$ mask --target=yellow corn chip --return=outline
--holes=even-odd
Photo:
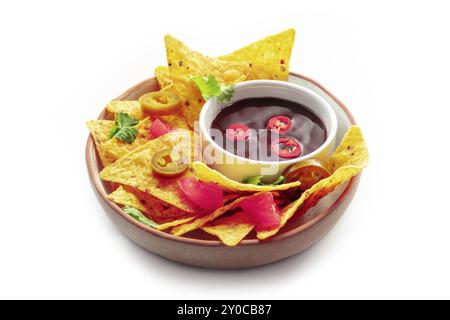
[[[369,155],[368,150],[364,141],[361,129],[357,126],[352,126],[347,132],[343,138],[341,143],[333,154],[328,161],[327,165],[332,172],[341,167],[353,165],[363,167],[367,166],[369,159]]]
[[[114,182],[133,187],[149,194],[186,212],[194,212],[181,198],[178,191],[177,178],[160,178],[152,173],[152,168],[151,161],[154,154],[159,151],[167,148],[178,149],[192,161],[193,155],[193,132],[185,130],[178,130],[166,134],[156,139],[151,140],[145,144],[120,159],[100,172],[100,177],[104,180]],[[183,176],[194,176],[189,169]]]
[[[195,161],[193,164],[193,168],[197,177],[204,182],[211,182],[217,184],[225,190],[231,192],[252,192],[265,191],[286,190],[300,185],[300,181],[278,185],[273,185],[263,186],[251,184],[246,184],[237,182],[228,178],[220,173],[214,170],[209,167],[203,162]]]
[[[328,165],[334,166],[336,169],[331,176],[320,181],[304,192],[299,199],[293,202],[281,210],[281,223],[279,227],[275,229],[257,233],[257,238],[261,240],[265,239],[274,235],[280,230],[302,205],[306,200],[311,201],[305,210],[314,205],[323,197],[334,190],[338,186],[360,173],[368,164],[369,155],[360,128],[356,126],[352,126],[345,135],[340,145],[329,160]],[[342,156],[345,155],[346,159]]]
[[[115,161],[125,155],[134,150],[140,146],[146,143],[151,139],[150,129],[152,122],[148,117],[139,122],[137,126],[138,133],[134,142],[130,144],[126,142],[113,138],[105,142],[102,147],[103,151],[107,156]]]
[[[260,193],[253,194],[255,195],[241,197],[226,205],[222,207],[217,209],[213,212],[209,214],[200,217],[194,220],[193,222],[184,224],[176,227],[172,229],[172,234],[180,236],[186,233],[200,228],[207,224],[207,223],[212,221],[229,211],[239,206],[240,202],[244,200],[255,196]]]
[[[109,102],[106,108],[109,112],[114,113],[125,113],[129,115],[131,117],[139,120],[144,118],[145,116],[142,111],[140,103],[137,101],[121,101],[115,100],[117,101],[113,101]]]
[[[87,122],[87,126],[91,133],[93,140],[102,163],[105,167],[109,165],[115,161],[115,159],[109,155],[104,152],[104,145],[109,139],[110,133],[114,126],[114,121],[106,120],[92,120]]]
[[[108,198],[118,204],[126,206],[130,206],[139,210],[144,213],[148,217],[155,218],[174,218],[174,220],[157,225],[156,229],[163,230],[192,221],[197,217],[195,216],[184,217],[188,215],[177,209],[178,214],[175,216],[166,216],[167,211],[166,208],[171,206],[149,195],[146,195],[145,200],[138,196],[137,190],[128,186],[126,191],[123,185],[121,186],[108,196]],[[158,213],[158,208],[164,209]],[[132,189],[134,191],[127,191]],[[162,211],[164,214],[160,215]],[[145,206],[143,203],[144,200]]]
[[[128,186],[121,186],[108,196],[108,198],[116,203],[123,205],[127,205],[138,209],[145,214],[145,215],[154,219],[179,218],[186,215],[187,213],[156,198],[149,194]]]
[[[114,191],[108,195],[108,199],[118,204],[135,208],[146,214],[148,214],[147,208],[143,205],[136,195],[130,192],[126,191],[123,187],[124,186],[120,186]]]
[[[235,246],[241,242],[253,229],[255,226],[251,222],[248,216],[245,212],[241,211],[232,215],[232,216],[220,218],[213,221],[202,228],[206,232],[212,235],[216,236],[226,245],[231,247]]]
[[[183,105],[182,112],[189,126],[194,129],[194,122],[197,120],[204,101],[199,91],[195,85],[190,79],[194,76],[204,76],[213,75],[219,83],[230,84],[246,80],[249,74],[250,68],[248,63],[228,61],[223,61],[213,58],[205,56],[187,47],[184,43],[169,35],[165,36],[166,51],[170,75],[173,81],[173,88],[178,96],[182,99]]]
[[[126,113],[132,117],[136,119],[142,119],[146,116],[142,111],[140,103],[137,101],[111,101],[107,106],[107,110],[113,113],[121,112]],[[189,129],[183,117],[177,114],[173,115],[163,116],[157,117],[165,123],[172,129]]]
[[[180,225],[187,223],[197,218],[195,216],[191,216],[191,217],[184,218],[161,224],[159,224],[156,228],[156,229],[161,230],[163,230]]]
[[[178,115],[170,115],[157,117],[160,119],[172,129],[183,129],[190,130],[190,129],[185,120],[182,116],[177,114]]]
[[[230,61],[247,62],[251,64],[249,80],[260,79],[287,80],[289,73],[289,63],[295,37],[295,29],[289,29],[285,31],[265,38],[240,49],[230,54],[219,57],[219,59]]]
[[[173,81],[172,81],[169,69],[167,66],[160,66],[155,69],[154,73],[160,87],[160,89],[163,89],[172,85]]]

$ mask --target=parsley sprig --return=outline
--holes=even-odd
[[[138,120],[131,117],[125,113],[116,113],[115,118],[115,125],[110,133],[110,138],[115,138],[130,144],[134,142],[139,131],[134,127],[138,124]]]
[[[209,75],[208,77],[198,76],[190,78],[198,87],[204,99],[207,100],[212,97],[216,97],[218,102],[223,103],[231,102],[230,101],[234,94],[234,85],[227,85],[219,83],[213,75]]]

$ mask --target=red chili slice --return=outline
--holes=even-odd
[[[289,117],[279,115],[271,118],[268,123],[268,129],[276,131],[280,133],[284,133],[291,128],[291,121]]]
[[[283,137],[278,139],[277,139],[272,142],[271,145],[272,150],[279,156],[283,158],[294,158],[300,156],[302,152],[302,148],[300,142],[295,139],[296,138],[288,137]]]
[[[249,129],[245,124],[239,123],[237,123],[230,126],[226,129],[226,135],[227,139],[232,140],[239,141],[243,141],[247,139],[249,135]]]

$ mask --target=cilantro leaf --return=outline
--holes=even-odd
[[[226,103],[230,101],[234,94],[234,86],[221,84],[217,81],[213,75],[209,75],[208,77],[198,76],[190,78],[196,85],[199,89],[204,99],[207,100],[212,97],[217,97],[218,102],[222,103]]]
[[[130,144],[134,142],[139,131],[134,127],[138,124],[138,120],[131,117],[125,113],[116,113],[115,118],[115,125],[110,133],[110,138],[115,138]]]
[[[222,103],[226,103],[230,102],[235,92],[234,87],[235,86],[229,85],[221,85],[220,87],[221,91],[220,95],[217,96],[217,98],[218,102]]]
[[[282,176],[280,176],[272,183],[270,184],[273,185],[280,185],[286,182],[284,181],[286,180],[284,176],[280,175]]]
[[[263,176],[256,176],[254,177],[249,177],[245,178],[242,182],[246,184],[249,184],[260,185],[261,181],[261,178],[262,180]]]
[[[265,186],[276,185],[280,185],[284,183],[285,182],[285,178],[284,176],[280,176],[273,182],[268,184],[264,183],[261,181],[264,176],[255,176],[253,177],[249,177],[243,180],[242,182],[246,184],[251,184]]]
[[[137,209],[129,206],[125,206],[123,209],[123,211],[136,220],[140,222],[145,225],[149,226],[153,228],[155,228],[159,225],[157,223],[149,219],[145,216]]]

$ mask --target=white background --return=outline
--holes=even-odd
[[[450,213],[448,201],[450,195],[449,154],[449,119],[450,25],[448,1],[183,1],[1,1],[0,8],[0,87],[1,92],[0,151],[0,298],[268,298],[450,298]],[[267,35],[281,31],[289,27],[297,28],[297,37],[290,69],[316,79],[347,104],[364,130],[372,157],[370,167],[364,174],[355,199],[342,219],[324,240],[303,254],[270,266],[240,271],[217,271],[194,268],[172,263],[143,250],[122,235],[102,212],[89,183],[84,160],[84,147],[88,132],[84,121],[94,118],[108,101],[132,85],[151,76],[155,67],[165,63],[163,34],[171,33],[199,51],[212,56],[226,53]]]

